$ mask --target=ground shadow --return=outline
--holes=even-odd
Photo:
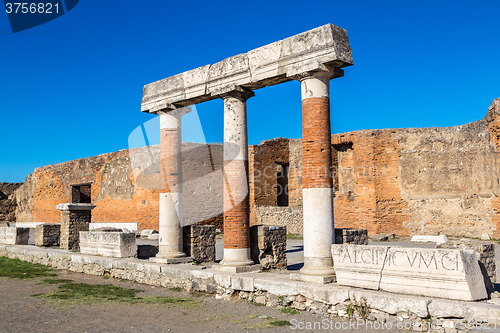
[[[286,253],[299,252],[303,251],[304,249],[304,247],[302,246],[294,246],[292,249],[286,250]]]

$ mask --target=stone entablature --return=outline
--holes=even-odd
[[[385,246],[351,245],[333,245],[332,250],[337,281],[338,284],[342,285],[394,292],[462,300],[480,300],[488,297],[484,281],[475,252],[471,250],[406,248]]]
[[[322,70],[329,66],[338,68],[353,65],[352,54],[349,44],[347,32],[343,29],[332,24],[328,24],[305,32],[226,59],[213,65],[207,65],[151,83],[144,87],[141,111],[152,113],[162,109],[175,109],[179,107],[192,105],[217,98],[228,91],[232,91],[237,86],[249,89],[256,89],[293,80],[293,76],[306,71]]]

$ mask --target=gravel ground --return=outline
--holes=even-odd
[[[151,332],[250,332],[254,331],[265,332],[286,332],[351,331],[340,328],[342,324],[348,329],[348,320],[338,319],[333,321],[304,312],[297,314],[285,314],[275,307],[256,306],[241,300],[225,300],[217,299],[212,295],[172,291],[167,288],[159,288],[116,279],[99,277],[64,271],[59,271],[59,278],[90,284],[111,284],[122,287],[144,290],[138,295],[148,295],[182,297],[191,297],[200,301],[200,306],[196,308],[187,308],[162,304],[137,304],[105,303],[97,305],[80,305],[69,308],[61,308],[42,299],[30,296],[39,293],[45,293],[55,290],[57,285],[39,285],[40,279],[20,280],[0,278],[0,332]],[[289,320],[294,326],[267,328],[258,328],[260,324],[264,324],[270,320],[264,317],[271,317],[275,320]],[[328,324],[328,329],[299,329],[300,325],[307,325],[307,323],[322,325]],[[360,326],[355,332],[371,332],[364,326]],[[394,332],[386,329],[379,332]]]

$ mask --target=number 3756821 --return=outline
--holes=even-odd
[[[19,13],[25,14],[29,13],[33,14],[37,13],[40,14],[48,14],[59,13],[59,4],[57,3],[54,4],[50,3],[6,3],[6,10],[7,14],[15,13],[16,14],[21,14]]]

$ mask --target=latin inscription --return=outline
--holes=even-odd
[[[458,253],[444,251],[396,248],[389,248],[382,247],[378,248],[372,247],[365,248],[361,247],[344,247],[335,249],[333,254],[339,263],[346,264],[362,264],[389,267],[406,267],[414,269],[428,269],[456,271],[460,270],[460,258]]]

